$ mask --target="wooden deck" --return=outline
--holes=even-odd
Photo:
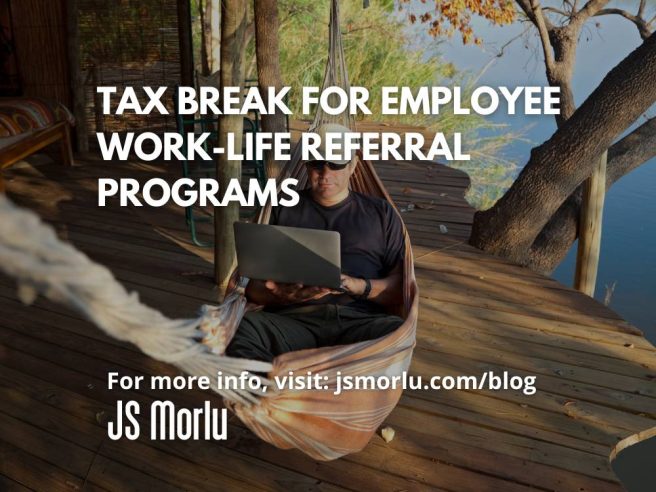
[[[105,429],[117,399],[135,399],[144,405],[156,399],[166,399],[194,408],[209,398],[218,407],[221,400],[207,392],[107,391],[107,371],[129,374],[177,374],[176,370],[108,337],[73,312],[41,299],[32,308],[20,305],[11,279],[0,276],[0,490],[9,490],[341,490],[471,490],[518,491],[522,490],[595,491],[622,490],[609,467],[609,454],[620,440],[656,426],[656,349],[611,310],[551,280],[465,245],[473,213],[462,197],[469,178],[448,168],[420,163],[381,163],[377,169],[401,208],[414,208],[403,213],[413,240],[421,299],[418,341],[411,370],[418,375],[503,373],[537,376],[537,394],[527,397],[516,391],[408,391],[386,422],[396,430],[396,438],[387,444],[378,436],[361,452],[330,463],[317,462],[296,451],[280,451],[254,437],[233,415],[227,442],[165,442],[110,440]],[[140,293],[141,299],[170,316],[189,317],[201,304],[215,300],[207,251],[191,248],[180,210],[98,208],[95,188],[97,177],[151,177],[165,172],[156,166],[85,162],[83,166],[69,169],[54,165],[11,168],[6,174],[9,197],[37,212],[93,259],[110,267],[121,282]]]

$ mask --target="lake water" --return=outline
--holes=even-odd
[[[649,162],[625,176],[612,187],[606,195],[602,231],[601,253],[595,298],[603,300],[607,286],[616,285],[609,306],[619,313],[626,319],[642,329],[649,340],[656,345],[656,320],[654,316],[656,296],[656,201],[653,194],[656,189],[656,162]],[[554,278],[567,285],[571,285],[576,261],[576,251],[573,247],[568,256],[553,274]]]

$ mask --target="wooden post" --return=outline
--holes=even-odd
[[[222,0],[221,5],[221,75],[220,80],[221,88],[230,86],[241,87],[243,78],[242,46],[245,36],[247,2],[240,0]],[[232,203],[214,209],[215,240],[215,278],[221,298],[225,292],[232,272],[236,266],[235,243],[233,225],[239,218],[239,202]],[[239,115],[223,115],[219,120],[218,147],[226,149],[229,133],[234,134],[236,154],[241,152],[243,127],[243,117]],[[222,197],[232,179],[240,180],[241,172],[241,160],[228,160],[225,152],[218,156],[216,163],[219,186]]]
[[[86,112],[85,87],[82,79],[82,75],[80,57],[79,10],[78,0],[67,0],[66,5],[67,10],[66,15],[67,24],[68,60],[71,88],[72,107],[74,116],[76,120],[75,131],[77,148],[79,152],[85,153],[89,151],[88,129],[87,125]]]
[[[92,60],[92,64],[90,68],[90,72],[91,84],[93,89],[95,132],[100,133],[105,133],[104,122],[104,117],[102,95],[96,90],[99,85],[98,65],[96,60]]]
[[[606,185],[607,150],[602,155],[590,178],[584,183],[577,256],[576,270],[574,288],[592,297],[594,294],[599,263],[603,213]]]
[[[180,61],[181,76],[180,84],[183,86],[193,86],[193,76],[194,72],[192,38],[191,17],[191,11],[190,0],[177,0],[178,26]]]

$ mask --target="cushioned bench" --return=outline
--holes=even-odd
[[[60,148],[61,164],[68,166],[73,165],[73,159],[70,134],[70,128],[74,123],[74,119],[70,112],[61,104],[34,98],[0,98],[0,191],[5,190],[2,178],[2,170],[22,159],[40,150],[49,145],[59,141]]]

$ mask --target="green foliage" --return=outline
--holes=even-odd
[[[512,183],[516,167],[501,157],[502,150],[516,135],[505,133],[503,125],[495,125],[475,113],[466,116],[455,115],[448,111],[438,115],[382,115],[380,95],[382,86],[403,86],[416,87],[438,85],[458,85],[472,89],[469,76],[459,73],[452,64],[441,61],[433,46],[412,46],[407,36],[407,21],[401,16],[394,15],[394,0],[373,1],[368,9],[362,9],[362,1],[348,0],[340,2],[342,35],[350,84],[367,87],[370,93],[369,107],[373,114],[369,116],[359,115],[359,119],[422,126],[449,134],[462,132],[464,151],[472,155],[472,161],[453,161],[451,165],[467,172],[472,177],[472,187],[466,198],[477,208],[489,208]],[[290,103],[295,114],[300,115],[301,111],[299,95],[303,86],[321,86],[328,53],[329,0],[280,0],[280,62],[283,81],[292,87]],[[248,56],[255,56],[250,48]]]
[[[475,114],[465,116],[453,114],[448,110],[439,115],[382,115],[380,94],[383,86],[402,86],[415,87],[439,85],[458,85],[472,90],[470,76],[459,73],[453,65],[442,61],[433,43],[423,46],[408,38],[408,27],[405,15],[396,13],[395,0],[371,0],[369,9],[363,9],[361,0],[341,0],[340,7],[342,35],[350,84],[368,88],[370,95],[368,106],[372,112],[372,116],[358,115],[360,119],[424,127],[450,135],[459,131],[463,137],[464,151],[472,155],[472,161],[452,162],[451,165],[467,172],[472,177],[472,187],[468,195],[470,202],[478,208],[486,208],[492,205],[511,183],[516,167],[501,157],[503,149],[515,136],[507,133],[502,125],[495,125]],[[296,118],[310,118],[301,114],[301,95],[303,86],[321,86],[328,54],[328,29],[330,0],[279,0],[278,5],[280,20],[280,64],[283,82],[292,87],[289,103]],[[191,0],[196,64],[200,69],[200,29],[198,0]],[[253,41],[245,52],[246,79],[257,78]]]
[[[376,120],[390,119],[418,124],[431,123],[429,119],[419,122],[416,116],[400,116],[392,118],[380,115],[380,97],[381,87],[390,85],[418,87],[451,77],[455,72],[453,65],[440,62],[435,56],[428,56],[423,49],[408,50],[403,21],[394,19],[389,10],[394,2],[373,2],[368,9],[362,9],[362,3],[357,1],[345,1],[340,3],[342,35],[351,85],[360,85],[368,88],[371,96],[369,107],[373,111]],[[328,38],[329,0],[281,0],[279,6],[281,17],[280,42],[280,60],[283,79],[287,85],[292,86],[292,94],[300,94],[302,86],[321,86],[328,53]],[[292,98],[294,113],[300,113],[300,102],[298,98]]]

